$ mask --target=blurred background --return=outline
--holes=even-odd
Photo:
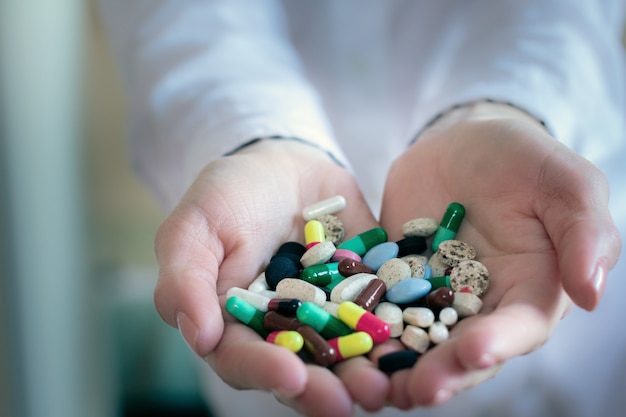
[[[202,364],[190,352],[177,331],[167,326],[159,318],[152,304],[152,291],[158,274],[153,253],[153,236],[163,214],[132,173],[127,156],[125,138],[126,109],[124,93],[98,20],[96,2],[76,0],[0,0],[0,416],[39,417],[130,416],[209,416],[200,394],[197,371]]]

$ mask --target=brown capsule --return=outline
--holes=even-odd
[[[275,311],[268,311],[264,316],[264,320],[263,324],[266,330],[270,332],[277,330],[295,330],[304,324],[295,318],[287,317]]]
[[[426,305],[433,310],[440,310],[444,308],[452,306],[454,299],[454,292],[451,288],[445,287],[441,287],[431,292],[425,297]]]
[[[385,282],[380,279],[376,278],[371,280],[368,284],[359,294],[353,301],[356,304],[368,311],[372,312],[378,304],[382,297],[386,291],[386,286]]]
[[[338,271],[342,276],[347,277],[360,273],[374,274],[376,271],[362,263],[348,258],[344,258],[339,262],[338,267]]]
[[[334,348],[318,333],[311,327],[306,325],[302,325],[295,330],[304,338],[304,348],[312,357],[316,364],[324,367],[328,367],[334,364],[337,360],[337,354]]]

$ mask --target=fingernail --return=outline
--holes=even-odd
[[[452,396],[452,392],[446,389],[442,389],[436,392],[433,402],[433,405],[440,405],[448,401]]]
[[[598,299],[601,297],[604,291],[606,283],[607,270],[606,263],[606,258],[601,258],[596,265],[592,280],[592,284],[595,291]]]
[[[198,328],[194,322],[183,312],[179,312],[176,317],[177,326],[183,338],[192,351],[197,354],[197,346]]]

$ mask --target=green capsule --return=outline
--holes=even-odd
[[[360,256],[362,256],[373,247],[379,244],[387,241],[388,237],[387,233],[383,228],[377,227],[360,234],[350,239],[345,241],[338,246],[337,249],[345,249],[356,253]]]
[[[450,276],[441,276],[437,277],[423,278],[425,279],[431,283],[432,287],[431,286],[431,291],[433,291],[437,289],[442,287],[446,287],[450,288]]]
[[[266,338],[269,333],[265,328],[263,324],[264,318],[264,313],[258,310],[241,298],[237,296],[232,296],[227,299],[225,305],[226,311],[241,322],[257,332],[261,337]]]
[[[338,262],[333,263],[329,263],[313,265],[303,269],[300,275],[301,279],[319,287],[323,287],[331,283],[334,277],[341,276],[338,269]]]
[[[454,201],[447,208],[432,241],[432,248],[433,252],[436,252],[441,242],[454,239],[465,215],[465,209],[463,205]]]
[[[329,339],[350,334],[354,332],[351,328],[319,306],[310,302],[304,302],[297,310],[297,318],[303,323],[312,327],[326,339]]]

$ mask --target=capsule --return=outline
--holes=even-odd
[[[302,211],[302,215],[305,221],[308,221],[319,217],[326,214],[333,214],[341,210],[346,207],[346,201],[344,197],[340,195],[338,195],[327,199],[319,201],[313,204],[304,207]]]
[[[296,331],[284,330],[276,330],[278,331],[273,331],[267,336],[266,341],[286,348],[291,351],[295,353],[299,352],[303,348],[304,344],[304,340],[301,334]]]
[[[356,253],[360,256],[362,256],[370,249],[378,244],[386,242],[388,237],[387,232],[383,229],[379,227],[376,227],[360,234],[350,239],[345,241],[338,246],[338,249],[346,249]]]
[[[331,283],[335,277],[339,277],[343,279],[338,270],[338,263],[334,262],[335,263],[329,263],[314,265],[308,267],[302,270],[300,274],[301,279],[319,287],[323,287]]]
[[[356,332],[348,335],[334,338],[327,341],[334,349],[336,353],[336,359],[338,361],[366,354],[372,350],[373,344],[372,336],[365,332]]]
[[[255,331],[264,338],[267,338],[268,332],[263,325],[264,319],[264,313],[256,309],[240,297],[236,296],[231,296],[226,300],[225,307],[226,311],[234,317]]]
[[[267,311],[274,311],[286,316],[293,317],[296,315],[296,310],[302,305],[302,301],[298,299],[291,299],[276,298],[268,300],[266,308],[267,308]]]
[[[437,251],[440,243],[446,240],[450,240],[454,239],[465,215],[465,209],[463,205],[454,201],[447,208],[432,241],[431,247],[434,253]]]
[[[311,355],[314,362],[319,365],[326,367],[330,366],[336,362],[337,358],[336,350],[320,335],[311,327],[306,325],[302,325],[295,330],[300,333],[304,340],[304,349]]]
[[[389,339],[390,335],[390,326],[370,312],[357,305],[351,301],[344,301],[338,308],[337,312],[339,319],[357,331],[363,331],[369,334],[372,338],[374,343],[382,343]]]
[[[403,369],[411,368],[417,361],[420,355],[416,352],[412,350],[403,350],[389,353],[378,358],[378,368],[382,371],[390,374]]]
[[[430,282],[432,286],[432,290],[434,290],[445,287],[450,288],[451,286],[450,282],[450,278],[451,277],[448,275],[436,277],[423,278]]]
[[[298,309],[296,313],[297,318],[303,323],[310,326],[326,339],[330,339],[350,334],[354,332],[350,327],[332,315],[322,308],[311,302],[304,302]]]
[[[234,296],[238,296],[249,304],[256,309],[264,313],[268,311],[268,303],[270,302],[270,298],[264,295],[241,288],[237,287],[231,287],[226,294],[227,298]]]
[[[264,316],[263,323],[263,327],[269,332],[277,330],[295,330],[304,324],[297,319],[292,317],[287,317],[274,311],[268,311]]]
[[[369,282],[366,286],[353,301],[356,304],[366,310],[372,312],[376,307],[386,291],[386,286],[385,282],[380,279],[376,278]]]
[[[322,223],[316,220],[310,220],[305,224],[304,231],[305,246],[308,250],[313,244],[323,242],[325,241],[325,234],[324,227]]]

